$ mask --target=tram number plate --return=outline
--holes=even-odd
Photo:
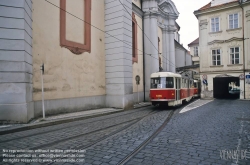
[[[160,98],[161,97],[163,96],[161,95],[156,95],[156,97]]]

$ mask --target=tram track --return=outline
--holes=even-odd
[[[57,145],[61,143],[66,142],[66,141],[75,139],[83,136],[90,135],[96,133],[100,131],[106,130],[113,127],[128,123],[131,123],[121,128],[116,131],[113,132],[108,135],[103,137],[92,143],[86,146],[80,146],[76,148],[87,147],[88,147],[93,145],[98,142],[107,138],[113,135],[126,129],[135,124],[146,117],[151,115],[155,113],[157,113],[157,111],[151,111],[145,115],[141,116],[143,117],[138,117],[134,119],[130,120],[126,120],[125,122],[121,122],[121,123],[108,126],[109,127],[102,128],[92,131],[85,133],[81,133],[74,136],[72,136],[58,140],[52,142],[29,148],[25,148],[27,149],[34,150],[38,149],[42,149],[46,147],[50,147],[54,145]],[[19,137],[18,141],[20,139]],[[2,141],[1,143],[3,143]]]
[[[50,133],[54,131],[59,131],[66,130],[73,127],[76,127],[83,124],[90,124],[98,121],[99,122],[107,120],[113,120],[111,119],[123,116],[130,115],[138,113],[140,113],[141,109],[139,109],[137,110],[129,113],[125,112],[121,112],[123,113],[119,115],[114,114],[110,114],[113,116],[106,118],[105,118],[98,120],[98,116],[95,120],[89,122],[83,121],[77,121],[77,123],[70,126],[68,126],[65,128],[62,124],[61,128],[56,127],[49,130],[41,131],[35,133],[27,134],[23,136],[17,136],[17,137],[5,140],[1,140],[0,143],[0,144],[3,143],[9,142],[14,140],[18,140],[29,137],[34,136]],[[7,136],[5,135],[0,135],[0,137],[3,136]],[[44,127],[40,129],[45,129]],[[103,117],[107,117],[105,116],[100,116]],[[25,131],[29,131],[31,130],[27,130]],[[54,127],[53,125],[52,127]]]
[[[156,118],[155,117],[160,115],[163,112],[160,110],[151,110],[151,111],[144,115],[135,119],[129,120],[103,128],[86,133],[81,133],[77,135],[61,139],[53,142],[26,148],[27,149],[31,150],[44,149],[46,150],[51,148],[57,148],[57,146],[62,146],[68,149],[77,150],[88,150],[92,148],[96,145],[98,146],[98,145],[102,144],[105,140],[119,136],[118,134],[134,126],[138,127],[137,125],[141,122],[146,122],[150,121],[151,118],[155,120]],[[173,110],[169,110],[168,109],[169,113],[167,117],[164,121],[163,119],[163,124],[161,124],[156,128],[157,130],[144,141],[129,154],[117,164],[125,164],[130,160],[148,144],[153,139],[158,135],[167,124],[173,115],[175,111]],[[71,145],[68,144],[73,144],[74,139],[78,139],[76,138],[81,138],[77,140],[79,143],[82,139],[84,140],[88,140],[84,143],[86,144],[70,147],[66,147]],[[116,130],[114,129],[108,133],[107,129],[121,125],[121,128],[119,128]],[[46,164],[49,165],[54,164],[53,159],[65,159],[65,157],[58,157],[56,158],[52,158],[52,162]],[[95,133],[97,133],[97,139],[92,141],[88,139],[90,139],[90,137],[96,136]],[[99,131],[103,131],[105,133],[100,133]]]
[[[121,132],[138,123],[147,117],[148,117],[155,114],[160,113],[162,112],[160,111],[153,111],[148,114],[125,126],[120,129],[117,130],[107,135],[102,137],[87,145],[81,145],[77,147],[71,148],[69,149],[78,150],[82,149],[87,150],[92,147],[101,142]],[[156,132],[152,135],[145,141],[126,157],[119,163],[123,164],[126,163],[128,161],[137,153],[145,146],[154,138],[156,137],[167,124],[168,122],[171,118],[174,112],[174,110],[171,110],[169,115],[163,124],[158,128]],[[52,162],[45,165],[49,165],[53,164]]]
[[[25,148],[22,149],[30,150],[34,150],[43,149],[47,147],[51,148],[52,147],[56,145],[60,145],[60,143],[66,142],[66,141],[75,139],[81,137],[82,137],[96,133],[102,130],[106,130],[110,128],[118,126],[124,124],[128,123],[128,124],[117,130],[112,132],[107,135],[103,136],[92,142],[86,145],[82,145],[69,149],[78,149],[83,148],[85,149],[90,147],[120,132],[130,127],[147,117],[153,114],[158,113],[158,111],[153,111],[155,110],[151,111],[145,115],[144,115],[141,117],[135,118],[137,119],[128,120],[124,122],[120,123],[116,125],[112,125],[107,127],[92,131],[87,133],[83,133],[73,136],[58,140],[54,141],[55,142],[48,143],[41,145],[33,147]],[[0,159],[2,159],[2,155],[0,155]]]
[[[126,129],[127,129],[135,124],[136,124],[145,118],[156,113],[160,113],[157,111],[151,111],[150,113],[144,116],[137,119],[136,119],[129,121],[123,123],[127,123],[133,121],[135,121],[117,130],[112,132],[105,136],[101,137],[94,141],[86,145],[81,145],[77,147],[71,148],[69,149],[73,149],[77,150],[82,149],[86,150],[91,147],[97,144],[98,143],[99,143],[108,138],[110,138],[110,137],[123,131]],[[40,149],[45,147],[48,146],[52,147],[54,146],[50,144],[46,144],[48,145],[42,147],[40,146],[35,148],[31,148],[32,150],[36,149]],[[87,134],[81,136],[85,136],[97,132],[101,130],[98,130],[91,132]],[[52,162],[45,165],[49,165],[54,164]],[[110,126],[113,127],[115,126]],[[107,129],[106,127],[105,129]],[[66,142],[66,139],[65,140]],[[58,146],[58,143],[57,144]]]
[[[72,140],[79,137],[89,135],[100,131],[106,129],[110,128],[124,124],[132,122],[132,123],[127,125],[123,127],[117,131],[114,132],[120,132],[120,131],[125,129],[136,123],[140,120],[142,119],[140,117],[139,119],[135,119],[126,121],[118,124],[117,125],[113,125],[103,128],[101,128],[97,130],[92,131],[87,133],[83,133],[73,136],[59,140],[56,141],[51,143],[48,143],[44,145],[31,148],[30,148],[31,150],[42,149],[46,147],[53,147],[54,144],[58,145],[60,143],[70,140]],[[109,137],[108,135],[107,137]]]
[[[174,114],[174,110],[171,110],[170,114],[169,115],[162,125],[150,136],[143,142],[134,150],[128,155],[117,164],[119,165],[123,165],[125,164],[130,160],[138,153],[149,143],[161,132],[168,123],[173,115]]]

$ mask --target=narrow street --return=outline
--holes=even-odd
[[[250,101],[228,100],[197,100],[187,105],[175,108],[170,108],[166,109],[152,106],[91,118],[73,122],[23,131],[4,135],[0,135],[0,142],[1,156],[4,154],[2,150],[17,150],[21,149],[30,150],[65,150],[69,149],[84,150],[84,162],[75,162],[74,164],[99,165],[112,164],[145,165],[192,164],[250,164]],[[1,160],[1,164],[26,164],[5,162]],[[29,163],[32,164],[56,164],[51,161],[46,163]],[[68,162],[58,164],[72,164]],[[3,157],[0,159],[8,159]],[[59,159],[66,159],[64,157]]]

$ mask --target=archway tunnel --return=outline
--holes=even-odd
[[[239,77],[216,77],[214,78],[213,79],[213,92],[214,98],[223,99],[239,99],[240,97],[240,82]]]

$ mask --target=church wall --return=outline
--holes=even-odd
[[[134,62],[133,65],[133,92],[136,93],[137,93],[137,87],[135,79],[136,75],[139,75],[140,77],[140,85],[138,86],[138,90],[139,92],[143,92],[143,40],[142,42],[143,35],[142,30],[139,28],[142,28],[142,19],[138,16],[135,13],[135,18],[137,22],[138,26],[137,27],[137,48],[138,50],[136,51],[138,56],[138,62]]]
[[[45,69],[44,76],[44,95],[46,113],[52,113],[64,111],[75,111],[87,108],[91,109],[97,107],[105,106],[104,98],[106,93],[105,86],[105,57],[104,53],[105,49],[104,43],[105,43],[104,33],[91,26],[91,50],[78,55],[73,53],[66,48],[60,46],[60,10],[54,6],[44,1],[33,1],[33,42],[33,69],[34,73],[33,80],[33,99],[35,101],[35,114],[37,115],[41,114],[41,80],[40,67],[44,62]],[[83,25],[83,21],[66,14],[66,39],[80,42],[84,40]],[[92,0],[91,9],[91,23],[100,29],[104,29],[104,1]],[[66,0],[66,10],[80,18],[85,9],[80,7],[78,10],[73,10],[72,8],[81,2]],[[51,0],[55,5],[60,6],[60,0]]]
[[[137,7],[141,8],[141,0],[132,0],[132,1]]]

